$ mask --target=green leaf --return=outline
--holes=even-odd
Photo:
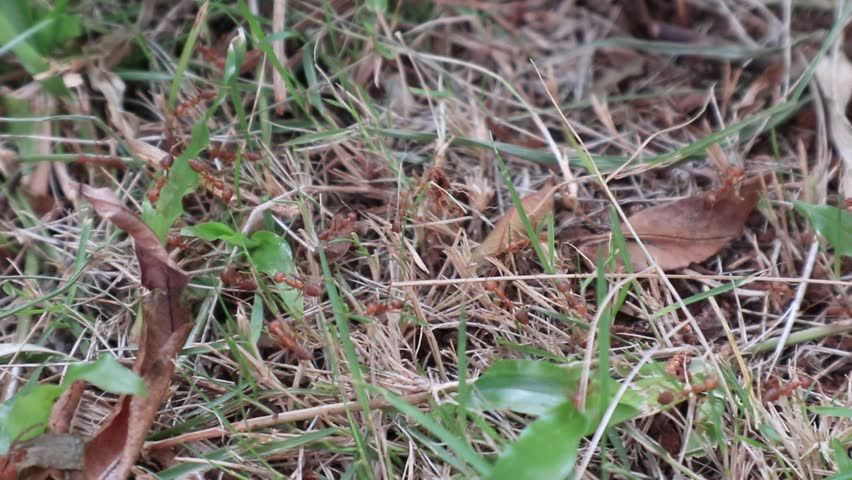
[[[847,407],[825,406],[817,406],[809,408],[809,409],[817,414],[829,416],[848,418],[852,418],[852,408]]]
[[[269,231],[262,230],[256,232],[252,235],[251,240],[255,246],[249,248],[249,255],[252,263],[257,270],[270,276],[274,276],[277,272],[282,272],[288,275],[295,273],[296,269],[293,260],[292,251],[285,239]],[[283,285],[278,291],[282,300],[292,315],[301,318],[304,311],[304,303],[301,291]]]
[[[488,410],[500,410],[505,409],[532,415],[542,415],[562,404],[576,392],[581,372],[580,368],[564,368],[541,361],[527,360],[499,361],[486,371],[475,383],[477,391],[484,403],[482,407]]]
[[[236,232],[229,226],[220,222],[209,222],[182,229],[181,235],[197,237],[209,241],[215,241],[219,240],[224,241],[231,245],[244,248],[248,248],[258,245],[240,232]]]
[[[568,401],[561,404],[526,427],[516,442],[507,448],[500,456],[488,478],[492,480],[563,479],[569,475],[576,461],[579,444],[585,433],[590,427],[585,417]]]
[[[83,379],[109,393],[145,395],[145,388],[143,380],[133,372],[119,363],[112,355],[104,354],[97,361],[71,365],[61,385],[38,385],[22,390],[0,406],[0,455],[6,452],[13,441],[23,441],[34,437],[44,432],[54,403],[73,381]]]
[[[540,361],[526,360],[499,361],[476,381],[479,406],[488,409],[506,409],[541,417],[526,428],[519,439],[502,453],[490,478],[495,479],[520,479],[563,478],[569,474],[574,464],[580,440],[596,431],[621,385],[613,379],[592,373],[589,378],[585,411],[579,412],[573,405],[573,398],[577,391],[582,371],[580,367],[561,367]],[[615,425],[635,417],[647,402],[636,392],[628,389],[620,400],[607,425]],[[601,378],[605,378],[605,386],[601,389]]]
[[[45,431],[53,404],[66,388],[58,385],[36,385],[30,389],[22,391],[3,403],[0,407],[0,454],[5,453],[13,441],[24,441],[39,435]]]
[[[839,439],[835,438],[830,440],[829,444],[832,450],[832,456],[835,462],[838,466],[838,475],[847,475],[852,476],[852,459],[849,455],[845,446]]]
[[[540,361],[530,360],[505,360],[497,363],[486,371],[475,383],[479,397],[477,406],[486,410],[500,410],[505,409],[532,415],[543,415],[548,413],[554,408],[573,398],[577,390],[581,374],[581,367],[561,367]],[[620,388],[620,384],[613,379],[609,379],[606,386],[607,398],[602,398],[600,385],[597,376],[591,376],[586,395],[586,409],[584,413],[596,425],[603,414],[611,399]],[[634,417],[645,403],[639,394],[631,390],[627,390],[615,410],[609,424],[614,425]],[[586,434],[595,432],[594,428]]]
[[[129,394],[141,396],[146,396],[146,391],[144,382],[140,376],[118,362],[112,355],[103,354],[95,362],[71,365],[61,385],[68,386],[72,382],[79,379],[83,379],[102,390],[107,392],[119,394]]]
[[[209,132],[205,120],[203,119],[194,126],[190,142],[186,149],[174,162],[169,174],[168,183],[162,187],[155,210],[147,201],[143,205],[142,219],[155,233],[161,241],[165,242],[169,230],[184,212],[182,201],[184,196],[194,191],[198,185],[198,175],[189,165],[189,160],[196,158],[209,144]]]
[[[814,205],[805,203],[800,201],[795,201],[795,207],[800,213],[807,218],[816,231],[817,231],[834,247],[837,254],[841,255],[852,256],[852,214],[838,208],[826,205]]]

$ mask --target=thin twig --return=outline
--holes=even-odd
[[[347,411],[353,412],[360,411],[363,406],[356,400],[336,403],[264,416],[232,424],[230,428],[216,427],[183,434],[172,438],[146,443],[145,448],[146,452],[155,449],[170,448],[186,443],[222,437],[235,432],[246,432],[292,422],[308,420],[327,415],[343,414]],[[439,393],[446,393],[454,391],[458,388],[458,382],[450,382],[433,387],[428,391],[421,392],[403,397],[406,402],[413,404],[418,404]],[[370,410],[386,408],[392,406],[383,399],[374,399],[369,404]]]

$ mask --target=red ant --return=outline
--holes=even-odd
[[[236,161],[237,152],[228,149],[212,147],[208,149],[208,154],[210,158],[218,158],[226,162],[232,162]],[[258,161],[261,157],[261,154],[253,151],[244,151],[242,154],[242,158],[250,162]]]
[[[204,60],[215,65],[218,69],[224,69],[226,61],[226,59],[224,58],[215,51],[215,49],[201,45],[197,46],[197,50],[201,55]]]
[[[703,393],[708,392],[718,387],[719,383],[718,379],[714,376],[710,376],[705,379],[703,383],[693,385],[692,387],[688,387],[677,393],[668,390],[661,392],[658,398],[658,403],[662,405],[670,404],[678,398],[688,397],[691,394],[697,395]]]
[[[211,167],[204,163],[203,161],[195,159],[189,159],[188,163],[191,169],[198,173],[203,175],[212,173]]]
[[[504,293],[499,287],[498,282],[491,280],[489,280],[484,283],[484,289],[489,292],[494,293],[500,300],[504,308],[508,310],[514,309],[515,305]]]
[[[208,150],[208,156],[211,158],[218,158],[222,160],[227,162],[231,162],[235,161],[237,152],[223,148],[210,147]]]
[[[209,184],[214,190],[218,189],[221,193],[219,194],[224,203],[229,204],[235,194],[233,190],[226,186],[222,181],[215,178],[212,173],[212,168],[201,160],[192,159],[188,161],[188,163],[191,169],[201,175],[205,182]]]
[[[351,212],[345,216],[335,215],[333,218],[330,226],[318,234],[318,239],[322,241],[327,241],[333,238],[339,238],[350,234],[356,230],[354,224],[358,219],[357,213]]]
[[[324,288],[320,285],[306,283],[297,279],[287,277],[285,273],[279,272],[274,275],[274,281],[277,283],[283,283],[295,289],[302,291],[306,296],[317,297],[321,297],[324,293]]]
[[[787,396],[800,387],[804,388],[808,388],[812,385],[813,381],[810,377],[802,377],[782,387],[771,387],[764,392],[763,399],[765,403],[771,403],[776,401],[783,397]]]
[[[160,176],[156,181],[154,186],[147,192],[147,196],[149,200],[152,205],[156,204],[159,198],[161,190],[166,184],[168,181],[168,177],[164,176]]]
[[[519,252],[524,249],[531,245],[531,241],[528,239],[523,239],[521,240],[513,241],[508,244],[506,249],[507,253],[514,253]]]
[[[282,347],[293,352],[298,359],[307,361],[313,359],[313,353],[301,346],[294,337],[289,328],[285,323],[280,320],[275,320],[269,324],[269,332]]]
[[[684,379],[685,365],[692,355],[688,352],[682,351],[675,354],[667,363],[664,370],[675,378]]]
[[[120,159],[116,157],[94,157],[81,154],[78,159],[78,163],[82,165],[88,165],[109,167],[123,170],[127,168],[127,165]]]
[[[240,290],[249,291],[253,291],[257,289],[257,283],[252,277],[243,275],[232,268],[228,268],[221,274],[220,278],[224,285],[233,286]]]
[[[384,313],[391,311],[399,310],[403,308],[405,304],[404,300],[399,299],[395,299],[389,303],[382,303],[368,302],[365,306],[365,313],[369,316],[377,316]]]
[[[187,243],[180,236],[171,234],[167,236],[167,240],[166,245],[171,248],[176,248],[182,250],[187,250],[189,247]]]
[[[213,100],[219,93],[215,90],[205,90],[199,92],[196,96],[185,101],[175,108],[174,113],[174,117],[181,117],[190,109],[195,107],[204,100]]]
[[[494,294],[500,299],[501,306],[508,311],[512,312],[515,319],[526,326],[529,322],[529,313],[523,308],[517,308],[512,300],[507,297],[496,281],[489,280],[484,283],[484,288],[485,290]]]
[[[221,197],[222,201],[226,204],[230,204],[231,201],[234,195],[235,194],[233,190],[227,187],[223,187],[221,194]]]

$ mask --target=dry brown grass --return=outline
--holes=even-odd
[[[837,472],[829,441],[850,442],[850,418],[814,414],[808,406],[852,403],[850,372],[850,262],[842,257],[837,278],[834,255],[792,208],[792,200],[838,205],[841,168],[828,140],[824,105],[813,81],[797,105],[794,88],[836,21],[827,5],[784,2],[652,2],[647,12],[637,2],[477,1],[395,2],[384,16],[346,0],[323,3],[291,0],[286,5],[286,24],[304,38],[286,40],[287,67],[301,86],[288,92],[283,115],[276,115],[267,59],[240,77],[243,119],[228,100],[209,122],[212,145],[225,149],[247,144],[263,158],[239,166],[239,201],[225,206],[215,186],[187,195],[178,228],[216,220],[246,233],[262,228],[279,232],[292,247],[295,269],[309,281],[323,279],[319,235],[338,213],[358,212],[357,244],[332,261],[332,278],[354,318],[343,341],[331,297],[305,298],[303,318],[286,317],[292,334],[315,358],[304,362],[263,334],[256,348],[249,335],[256,296],[220,282],[220,274],[230,265],[250,274],[251,264],[232,245],[186,237],[172,256],[192,277],[195,329],[180,360],[172,398],[163,407],[138,474],[193,463],[205,466],[207,478],[341,478],[345,473],[378,478],[449,478],[460,474],[430,448],[416,422],[395,412],[382,397],[370,392],[370,411],[364,414],[346,349],[351,342],[367,384],[393,391],[437,418],[455,409],[459,378],[458,331],[462,315],[467,328],[466,379],[475,379],[498,359],[529,358],[590,367],[598,360],[585,329],[599,311],[587,266],[577,263],[577,240],[609,230],[611,198],[626,213],[716,187],[732,165],[750,174],[771,173],[765,200],[747,223],[746,232],[710,260],[670,274],[642,271],[613,325],[612,367],[623,373],[648,351],[663,362],[682,352],[707,363],[724,381],[718,392],[726,403],[720,441],[689,445],[707,426],[698,422],[703,402],[699,396],[663,413],[654,410],[616,429],[620,446],[606,445],[608,473],[601,472],[600,450],[584,443],[578,457],[587,478],[818,478]],[[143,157],[137,149],[127,170],[57,163],[50,191],[57,205],[42,216],[25,206],[22,177],[36,163],[5,158],[0,240],[12,246],[0,282],[17,293],[0,296],[2,310],[42,297],[37,309],[4,316],[2,342],[43,343],[81,360],[107,350],[123,359],[132,359],[140,277],[129,241],[62,190],[62,176],[114,189],[139,211],[159,167],[156,150]],[[168,152],[166,95],[171,82],[158,80],[154,73],[171,72],[197,10],[190,1],[169,9],[152,1],[156,14],[141,21],[131,52],[146,47],[154,64],[132,56],[114,70],[127,86],[124,119],[134,139]],[[547,275],[530,248],[495,260],[479,270],[469,267],[471,251],[512,203],[490,143],[492,139],[524,148],[502,153],[514,186],[523,196],[554,178],[560,185],[554,217],[557,276]],[[110,127],[56,118],[50,137],[29,135],[50,153],[128,154],[118,121],[108,116],[107,100],[88,77],[71,99],[45,114],[95,115]],[[530,421],[508,411],[480,416],[498,437],[466,416],[466,438],[479,454],[495,455]],[[53,379],[68,362],[21,360],[13,355],[0,372],[7,397],[35,375]],[[244,17],[228,3],[212,3],[200,42],[224,46]],[[222,78],[217,66],[195,54],[184,79],[178,104],[189,101]],[[114,398],[87,392],[73,424],[81,434],[92,433]],[[530,311],[525,325],[486,292],[484,281],[499,275],[507,297]],[[745,280],[739,287],[654,318],[661,308],[733,280]],[[761,400],[767,390],[806,375],[816,382],[807,392],[799,389],[771,404]],[[273,281],[258,274],[267,323],[283,308]],[[98,43],[97,25],[114,25],[119,7],[105,4],[91,10],[91,43]],[[179,145],[207,108],[201,101],[172,125]],[[331,427],[320,442],[256,453],[265,442],[302,439]],[[589,172],[568,140],[573,127],[603,173]],[[367,303],[404,299],[404,308],[369,317]],[[90,259],[72,288],[65,288],[80,247]],[[227,161],[212,160],[218,176],[233,185],[235,166]],[[272,2],[248,2],[262,11],[264,32],[271,33]],[[741,124],[788,103],[791,115]],[[701,149],[702,138],[728,128],[727,134]],[[204,456],[223,447],[232,452],[211,463]],[[553,278],[569,279],[572,291],[560,293]],[[21,139],[5,133],[2,153]],[[608,274],[611,286],[625,275]]]

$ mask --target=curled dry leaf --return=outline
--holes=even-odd
[[[692,263],[704,261],[716,253],[741,234],[744,225],[759,199],[763,177],[755,177],[742,183],[739,193],[733,186],[725,186],[715,191],[706,192],[641,211],[631,216],[628,220],[652,257],[663,270],[676,270],[687,266]],[[634,270],[642,270],[650,264],[626,226],[624,232],[629,256]],[[591,259],[595,259],[597,248],[604,246],[598,241],[581,246],[581,251]]]
[[[487,237],[473,250],[471,261],[474,266],[481,265],[486,257],[498,255],[506,251],[511,242],[527,238],[527,233],[520,214],[514,206],[504,214]],[[527,217],[535,229],[548,214],[554,211],[554,192],[555,188],[552,183],[548,182],[537,192],[521,199],[521,204]]]
[[[169,386],[175,369],[174,359],[182,348],[192,328],[188,313],[171,295],[160,290],[156,290],[143,300],[143,335],[134,369],[145,381],[147,397],[128,395],[121,398],[115,410],[102,429],[87,445],[85,452],[85,473],[87,479],[114,480],[127,478],[139,455],[150,427],[154,420],[160,405],[170,394]]]
[[[171,261],[154,233],[108,189],[96,189],[81,184],[80,194],[89,201],[97,213],[128,233],[133,238],[142,276],[142,284],[153,292],[142,300],[143,328],[134,371],[142,377],[146,387],[146,396],[125,395],[121,397],[115,409],[100,431],[86,446],[83,456],[85,466],[84,475],[85,479],[114,480],[127,478],[132,467],[137,461],[145,438],[161,404],[170,393],[169,386],[175,367],[173,360],[184,344],[192,327],[188,312],[180,298],[188,282],[188,276]]]

